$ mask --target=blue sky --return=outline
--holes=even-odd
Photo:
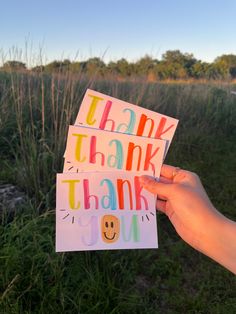
[[[236,42],[235,38],[236,24],[236,0],[121,0],[47,0],[1,0],[0,5],[1,14],[0,25],[0,55],[9,58],[8,52],[13,46],[25,52],[25,42],[27,42],[30,56],[39,56],[40,46],[47,61],[66,58],[74,59],[78,52],[77,59],[82,60],[95,56],[103,57],[106,62],[124,57],[130,61],[134,61],[148,53],[155,58],[161,59],[161,55],[168,50],[179,49],[183,52],[193,53],[195,57],[204,61],[213,61],[218,55],[231,53],[236,54]]]

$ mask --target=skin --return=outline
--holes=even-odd
[[[208,256],[231,271],[236,275],[236,223],[230,220],[217,211],[209,199],[203,186],[198,176],[194,173],[171,166],[167,165],[163,165],[161,171],[161,176],[158,183],[153,177],[147,176],[141,176],[139,179],[142,186],[152,193],[157,195],[157,199],[156,206],[158,210],[166,214],[182,239],[194,248]]]

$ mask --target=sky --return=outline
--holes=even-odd
[[[0,0],[1,17],[0,22],[0,59],[4,60],[17,58],[28,63],[40,63],[41,58],[43,63],[68,58],[72,60],[85,60],[92,57],[101,57],[105,62],[116,61],[121,58],[125,58],[129,61],[135,61],[147,54],[154,58],[161,59],[162,54],[169,50],[179,50],[184,53],[192,53],[199,60],[211,62],[218,56],[225,54],[236,54],[236,42],[235,38],[236,24],[236,0],[91,0]]]

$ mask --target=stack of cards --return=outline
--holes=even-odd
[[[56,252],[69,251],[147,248],[158,248],[155,202],[155,196],[142,188],[139,183],[139,176],[143,174],[152,175],[159,178],[161,167],[171,142],[177,126],[178,120],[88,89],[83,100],[74,126],[69,126],[66,150],[64,156],[64,166],[63,173],[57,175],[56,218]]]

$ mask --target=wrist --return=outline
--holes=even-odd
[[[215,214],[213,219],[212,224],[209,228],[208,239],[206,239],[207,243],[206,244],[206,252],[202,252],[204,253],[217,262],[222,265],[236,274],[236,223],[230,220],[224,216],[215,209]]]

